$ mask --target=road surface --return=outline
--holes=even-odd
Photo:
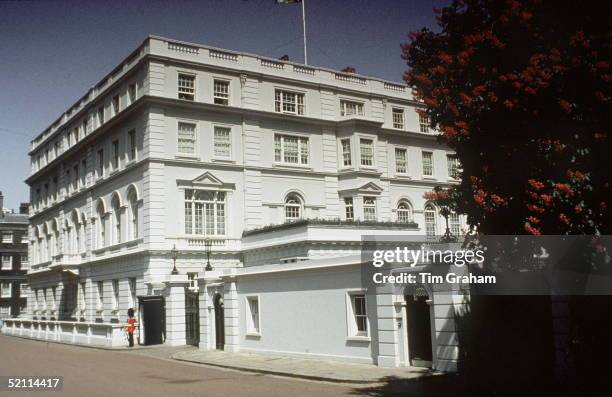
[[[225,370],[173,361],[169,359],[157,358],[133,352],[101,350],[4,336],[0,335],[0,376],[64,376],[64,386],[62,392],[12,392],[0,391],[0,396],[10,396],[21,397],[30,396],[43,397],[60,396],[89,397],[104,396],[154,397],[178,396],[182,397],[193,396],[269,397],[328,396],[351,396],[369,394],[366,390],[362,393],[352,386],[302,380]]]

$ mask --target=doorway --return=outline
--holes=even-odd
[[[185,294],[185,312],[186,334],[186,343],[190,345],[198,346],[200,339],[199,312],[199,300],[198,293],[187,290]]]
[[[224,350],[225,341],[224,324],[224,307],[223,298],[220,293],[216,293],[214,300],[215,324],[216,349],[220,350]]]
[[[409,295],[405,296],[406,306],[408,342],[409,358],[411,366],[431,368],[433,360],[432,347],[430,305],[428,296],[419,294],[419,296],[415,295]]]
[[[144,337],[144,344],[141,340],[141,344],[148,345],[163,344],[163,336],[165,333],[165,305],[164,298],[160,296],[152,296],[148,297],[139,297],[139,310],[142,315],[142,325],[144,329],[143,335]]]

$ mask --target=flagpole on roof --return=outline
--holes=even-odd
[[[307,54],[307,49],[306,28],[305,7],[305,0],[302,0],[302,4],[303,34],[304,54],[304,64],[308,65]]]

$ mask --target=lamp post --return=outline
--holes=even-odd
[[[176,246],[174,245],[171,251],[172,256],[173,260],[173,268],[171,274],[174,275],[178,275],[179,273],[176,267],[176,259],[178,251],[176,248]]]
[[[206,271],[212,271],[213,269],[210,263],[210,257],[212,244],[212,240],[208,237],[206,237],[204,241],[205,248],[206,252],[207,260],[207,264],[205,268]]]
[[[440,211],[440,214],[444,217],[446,225],[446,229],[444,234],[441,239],[441,242],[445,242],[447,243],[452,242],[456,242],[457,241],[457,237],[452,234],[449,227],[449,217],[451,212],[449,208],[447,207],[442,207]]]

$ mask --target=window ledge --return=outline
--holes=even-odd
[[[198,155],[194,154],[193,155],[187,154],[175,154],[175,156],[173,156],[177,159],[190,160],[195,160],[200,161],[200,157]]]
[[[437,178],[436,178],[432,176],[422,176],[422,179],[426,181],[437,181]]]
[[[218,158],[212,158],[211,160],[214,162],[224,163],[228,163],[235,164],[236,162],[236,161],[230,158],[222,158],[216,157]]]
[[[274,163],[273,166],[274,168],[283,169],[292,169],[308,171],[313,171],[313,168],[308,165],[291,164],[281,163]]]
[[[396,178],[407,179],[411,179],[413,178],[409,175],[407,174],[396,173],[395,176]]]
[[[247,332],[245,335],[246,337],[251,338],[261,338],[261,333],[251,332]]]
[[[366,342],[370,342],[371,340],[372,339],[368,336],[350,336],[345,339],[348,341]]]

